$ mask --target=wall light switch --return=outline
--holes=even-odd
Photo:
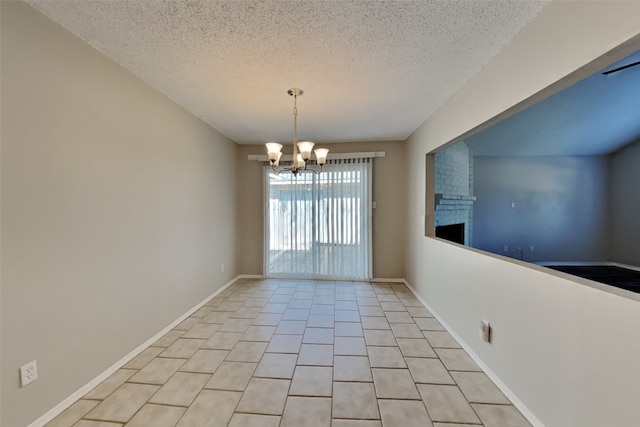
[[[480,326],[479,335],[480,339],[485,342],[490,342],[491,336],[491,327],[489,322],[485,320],[481,320],[480,322]]]

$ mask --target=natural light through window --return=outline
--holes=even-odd
[[[273,277],[302,277],[348,279],[366,279],[370,277],[371,242],[370,233],[371,192],[370,187],[371,164],[369,159],[355,159],[334,162],[325,166],[322,174],[304,173],[295,176],[289,173],[277,175],[269,167],[265,168],[267,201],[265,250],[267,275]]]

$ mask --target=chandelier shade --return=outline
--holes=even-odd
[[[311,155],[311,151],[313,150],[314,142],[304,141],[302,142],[298,142],[298,148],[302,157],[305,161],[310,159]]]
[[[314,150],[314,151],[316,158],[317,163],[322,166],[322,165],[326,164],[328,152],[329,152],[329,149],[325,148],[319,148]]]
[[[283,145],[278,143],[272,142],[265,144],[271,165],[276,167],[279,165],[279,161],[282,154],[281,150]]]
[[[327,155],[330,149],[322,148],[313,149],[315,144],[309,141],[299,141],[297,134],[297,98],[303,94],[303,90],[296,88],[291,88],[286,92],[294,98],[294,107],[293,111],[294,121],[294,127],[293,150],[292,165],[289,167],[280,167],[279,163],[282,155],[282,144],[274,142],[270,142],[265,144],[270,164],[274,172],[278,174],[284,171],[289,171],[295,175],[302,172],[306,172],[321,173],[323,165],[327,163]],[[312,156],[312,152],[315,153],[316,163],[320,168],[320,170],[312,168],[308,164]]]

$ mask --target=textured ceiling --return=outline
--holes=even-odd
[[[537,15],[548,2],[512,0],[488,1],[197,1],[128,0],[124,1],[27,1],[33,6],[238,143],[262,143],[270,140],[290,141],[292,137],[292,99],[285,93],[289,87],[301,87],[306,93],[298,102],[300,138],[324,142],[375,140],[403,140],[514,37],[523,26]]]

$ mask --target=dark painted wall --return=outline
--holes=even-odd
[[[606,261],[608,244],[607,231],[608,220],[607,213],[608,169],[607,158],[594,156],[580,157],[501,157],[475,156],[474,160],[475,172],[474,193],[477,198],[474,208],[474,247],[488,251],[534,262],[539,261]]]
[[[609,157],[610,181],[610,205],[611,209],[610,222],[611,234],[609,244],[609,260],[631,265],[640,266],[640,141],[639,141],[617,152]]]

